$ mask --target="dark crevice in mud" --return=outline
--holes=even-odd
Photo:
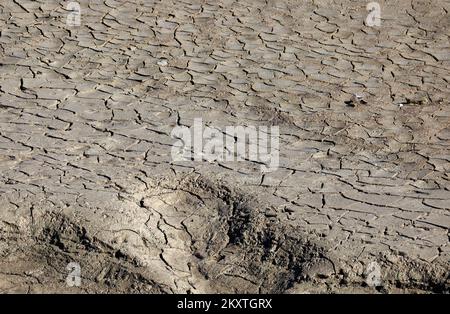
[[[201,272],[206,275],[215,289],[219,292],[233,292],[246,293],[250,292],[267,293],[283,293],[297,282],[306,280],[311,276],[327,277],[334,273],[334,266],[327,257],[324,250],[302,234],[287,226],[283,226],[275,217],[268,218],[259,210],[259,206],[250,198],[223,186],[216,186],[210,182],[197,180],[191,188],[201,188],[213,197],[220,199],[222,206],[218,207],[219,222],[220,227],[211,232],[211,238],[226,240],[221,249],[214,251],[209,251],[199,264]],[[247,283],[243,285],[238,284],[241,280],[233,282],[237,276]]]
[[[229,227],[228,236],[231,245],[239,246],[244,252],[244,256],[245,264],[253,275],[260,278],[261,285],[260,292],[280,293],[292,287],[294,283],[306,279],[308,276],[305,272],[307,265],[323,259],[324,252],[319,247],[288,228],[280,226],[279,222],[275,220],[269,220],[261,214],[247,207],[242,208],[242,204],[234,204],[232,213],[228,221]]]

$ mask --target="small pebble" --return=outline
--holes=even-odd
[[[167,66],[168,64],[167,60],[166,59],[162,59],[160,60],[156,63],[160,66]]]

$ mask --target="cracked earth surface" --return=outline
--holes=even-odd
[[[365,284],[365,268],[374,260],[381,266],[382,282],[379,292],[449,292],[450,235],[450,1],[381,1],[382,27],[369,27],[364,24],[367,14],[365,1],[336,0],[296,1],[229,0],[131,1],[100,0],[81,1],[81,27],[66,26],[67,1],[4,0],[0,5],[0,292],[147,292],[154,293],[253,292],[257,293],[338,292],[376,292]],[[260,164],[253,162],[173,162],[171,130],[176,126],[192,126],[194,118],[201,118],[205,124],[218,128],[231,125],[280,126],[280,167],[274,172],[260,173]],[[66,286],[67,263],[79,262],[83,270],[81,287]],[[365,104],[348,105],[353,94],[364,95]]]

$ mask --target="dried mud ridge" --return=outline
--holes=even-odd
[[[81,222],[76,223],[63,214],[47,211],[36,221],[29,236],[22,234],[12,225],[2,226],[1,241],[19,244],[16,249],[2,257],[1,268],[9,270],[7,275],[16,277],[20,287],[27,286],[35,292],[50,292],[63,291],[72,292],[181,293],[215,292],[230,293],[258,293],[359,292],[386,292],[399,291],[449,293],[448,274],[444,265],[436,265],[432,268],[405,258],[398,259],[396,263],[377,257],[383,270],[383,285],[377,288],[367,287],[364,275],[345,271],[337,258],[328,253],[322,241],[280,223],[277,217],[260,208],[256,200],[226,186],[213,183],[198,176],[181,178],[176,185],[162,178],[136,202],[150,212],[149,224],[153,217],[158,216],[156,225],[166,239],[161,244],[159,257],[166,267],[155,271],[152,267],[152,262],[146,264],[145,257],[122,251],[102,241],[83,227]],[[65,266],[74,260],[81,261],[83,286],[68,288],[65,284]],[[161,278],[174,278],[172,283],[161,282]],[[151,202],[155,197],[163,202]],[[166,254],[175,249],[175,255]],[[23,271],[32,267],[34,271]],[[156,243],[147,243],[153,247]]]

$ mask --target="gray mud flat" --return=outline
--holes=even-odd
[[[4,0],[0,4],[0,232],[0,292],[52,293],[56,292],[105,293],[450,293],[450,5],[449,1],[380,1],[382,26],[370,27],[364,22],[368,13],[362,1],[215,0],[151,1],[81,0],[81,26],[67,26],[67,1]],[[175,127],[191,127],[199,117],[205,125],[222,131],[226,126],[279,127],[279,166],[271,172],[261,172],[262,163],[247,159],[240,161],[205,160],[175,161],[171,154],[175,140],[171,134]],[[70,284],[73,263],[80,266],[80,284]],[[373,265],[380,271],[375,285]]]

